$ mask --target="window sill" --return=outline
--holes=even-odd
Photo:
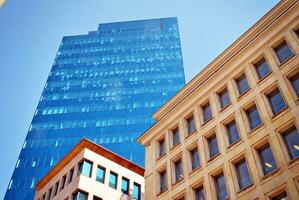
[[[233,147],[238,145],[244,141],[240,138],[234,142],[233,143],[228,145],[227,150],[227,152],[231,150]]]
[[[184,178],[181,178],[176,181],[177,182],[172,183],[172,188],[174,188],[178,186],[179,184],[183,182]]]
[[[286,59],[282,62],[281,63],[278,59],[279,65],[280,69],[281,68],[285,66],[293,60],[296,56],[294,53]]]
[[[286,111],[287,110],[289,110],[289,107],[287,106],[285,107],[278,112],[272,115],[271,120],[271,121],[275,121],[278,117],[279,119],[279,116],[283,115]]]
[[[178,149],[181,145],[181,143],[179,143],[177,144],[170,149],[170,153],[174,151],[176,150],[174,149]]]
[[[288,168],[291,168],[297,165],[297,161],[299,160],[299,156],[295,158],[294,158],[288,162]]]
[[[210,122],[213,120],[213,117],[210,118],[201,124],[203,130],[203,126],[204,127]]]
[[[247,95],[251,90],[250,86],[247,90],[246,90],[241,94],[239,94],[238,98],[239,102],[244,96],[248,96]]]
[[[168,192],[168,188],[166,188],[161,191],[156,195],[157,197],[161,196],[167,192]]]
[[[161,160],[166,157],[166,153],[156,158],[156,160],[157,162]]]
[[[189,133],[188,134],[185,138],[186,139],[190,138],[193,134],[194,136],[196,132],[197,134],[197,130],[195,130]]]
[[[271,71],[263,77],[257,80],[257,84],[260,84],[264,82],[268,79],[269,79],[269,77],[274,73]]]
[[[220,152],[218,153],[212,157],[208,160],[208,163],[210,163],[214,161],[218,158],[220,157],[221,153]]]
[[[229,107],[233,104],[231,102],[229,103],[219,110],[219,114],[223,112]]]
[[[281,172],[279,168],[277,168],[271,172],[267,174],[262,177],[262,181],[260,182],[264,183],[268,181],[273,178],[275,174],[279,174],[279,172]]]
[[[251,137],[253,135],[265,126],[265,125],[266,124],[262,123],[250,131],[249,132],[249,137]]]
[[[200,171],[201,168],[202,170],[202,166],[200,165],[194,169],[193,170],[189,172],[189,176],[194,176],[192,175],[196,174],[196,172]]]
[[[237,193],[237,198],[239,198],[249,192],[253,190],[254,188],[255,190],[255,186],[254,183],[250,183],[249,185],[244,188],[240,189]]]

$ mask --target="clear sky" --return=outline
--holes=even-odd
[[[8,0],[0,10],[0,90],[1,94],[0,103],[0,155],[1,159],[0,164],[0,199],[3,199],[5,191],[12,173],[40,96],[53,62],[62,37],[66,35],[73,35],[84,34],[97,29],[99,23],[178,16],[186,80],[190,80],[233,42],[239,37],[278,2],[278,0],[215,0],[211,1],[195,0],[64,0]]]

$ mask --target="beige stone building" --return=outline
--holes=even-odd
[[[140,200],[144,199],[144,169],[141,167],[90,141],[83,139],[80,143],[57,164],[44,178],[37,183],[36,188],[35,200],[106,200],[124,200],[129,199]]]
[[[180,91],[153,115],[158,122],[137,139],[146,149],[145,176],[145,196],[147,200],[156,199],[185,199],[189,200],[208,199],[244,199],[249,200],[262,199],[284,199],[299,200],[299,194],[299,49],[299,0],[286,0],[280,2],[194,78]]]

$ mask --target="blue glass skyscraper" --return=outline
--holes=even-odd
[[[144,163],[144,149],[134,140],[154,123],[150,115],[185,85],[184,73],[177,18],[165,18],[159,19],[100,24],[98,30],[90,32],[86,35],[68,36],[63,38],[28,132],[5,196],[5,200],[17,199],[18,200],[33,199],[35,184],[77,143],[84,137],[104,146],[117,153],[141,165]]]

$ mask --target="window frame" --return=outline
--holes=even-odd
[[[260,114],[261,113],[260,110],[259,105],[255,102],[257,101],[253,100],[241,108],[243,116],[243,120],[245,124],[246,129],[249,136],[254,135],[253,133],[257,132],[260,128],[264,126],[264,120]],[[256,127],[252,128],[251,124],[250,126],[250,121],[248,115],[248,110],[253,109],[251,108],[255,107],[257,111],[261,122]]]
[[[243,71],[239,73],[234,79],[235,86],[237,94],[237,98],[239,99],[244,96],[251,90],[251,86],[248,80],[247,75],[245,71]],[[245,77],[246,83],[247,81],[248,88],[246,89],[241,93],[240,92],[240,88],[238,83],[240,82],[241,78],[241,77]]]
[[[221,151],[219,147],[219,144],[217,134],[215,130],[213,130],[211,131],[207,134],[204,136],[206,153],[206,157],[208,162],[212,161],[213,160],[218,157],[221,153]],[[209,140],[212,136],[213,137],[215,136],[217,144],[218,152],[215,154],[211,156],[211,154]]]
[[[276,61],[279,67],[283,66],[286,63],[294,57],[295,57],[295,52],[292,46],[291,44],[290,46],[290,43],[286,37],[283,37],[281,38],[271,46],[271,49],[274,55]],[[288,47],[290,50],[292,54],[293,55],[291,55],[284,60],[282,61],[280,60],[276,52],[276,49],[277,47],[282,45],[284,42]]]
[[[118,188],[118,174],[116,172],[112,171],[110,171],[109,176],[108,186],[113,189],[117,190]],[[115,179],[115,186],[112,185],[110,181],[111,174],[112,176],[113,174],[116,178]]]
[[[224,85],[226,86],[224,86],[216,92],[218,104],[218,108],[219,112],[221,112],[231,105],[232,104],[231,99],[230,90],[229,92],[228,86]],[[224,105],[221,103],[223,103],[222,101],[221,94],[222,94],[226,91],[228,98],[228,103]]]
[[[267,56],[263,53],[261,54],[263,55],[258,56],[252,63],[251,61],[251,65],[253,69],[254,73],[254,75],[258,83],[262,82],[269,77],[272,73],[273,75],[273,71],[269,63]],[[267,74],[266,74],[262,77],[260,77],[260,74],[259,74],[257,69],[258,65],[256,64],[261,63],[261,61],[265,60],[263,61],[265,61],[267,65],[269,70]]]
[[[252,175],[250,166],[248,162],[247,154],[245,153],[241,153],[241,155],[240,155],[235,158],[230,162],[232,170],[232,176],[235,188],[238,194],[239,193],[243,191],[244,191],[249,188],[253,185],[254,185],[254,181]],[[237,164],[238,164],[242,161],[244,161],[246,164],[247,169],[250,180],[250,183],[242,188],[241,189],[240,182],[237,170]]]
[[[97,168],[96,175],[95,179],[96,181],[104,184],[105,183],[106,175],[106,168],[101,166],[102,165],[97,165]],[[98,176],[97,175],[98,175],[98,171],[99,169],[103,170],[103,181],[98,180]]]

